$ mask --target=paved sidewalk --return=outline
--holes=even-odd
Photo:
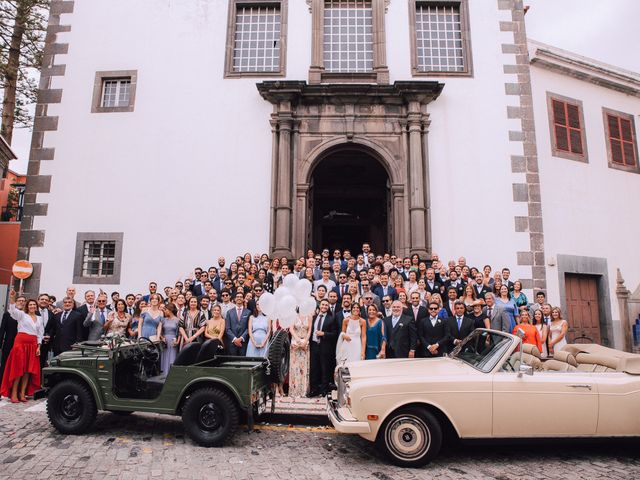
[[[99,413],[96,424],[90,433],[82,436],[66,436],[58,434],[48,423],[43,401],[13,405],[3,399],[0,403],[0,478],[46,479],[50,478],[71,479],[81,478],[94,479],[233,479],[237,480],[270,479],[318,480],[363,479],[385,480],[438,479],[577,479],[586,480],[606,478],[632,480],[640,477],[640,441],[567,442],[477,445],[465,445],[454,451],[443,453],[433,464],[418,470],[397,468],[381,460],[372,444],[355,436],[341,435],[326,427],[259,425],[254,433],[238,432],[230,446],[217,449],[201,448],[185,437],[180,418],[153,414],[135,414],[123,417],[108,413]]]

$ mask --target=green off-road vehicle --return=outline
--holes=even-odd
[[[113,337],[98,341],[77,343],[72,349],[53,358],[49,366],[42,370],[42,390],[37,392],[35,398],[47,397],[47,411],[50,422],[59,432],[67,434],[81,434],[91,427],[99,409],[123,415],[133,412],[150,412],[181,416],[187,435],[202,446],[221,446],[230,439],[242,419],[252,428],[254,419],[266,410],[268,399],[274,396],[273,384],[281,382],[288,371],[289,359],[289,341],[287,332],[278,331],[270,342],[268,358],[219,356],[218,343],[211,340],[201,343],[192,343],[182,349],[168,372],[160,372],[160,345],[147,339],[131,340],[120,337]]]

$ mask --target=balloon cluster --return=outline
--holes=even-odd
[[[303,315],[312,315],[316,309],[316,300],[311,295],[312,285],[310,281],[306,279],[299,279],[295,274],[289,274],[284,278],[281,286],[275,290],[274,294],[265,291],[260,297],[259,304],[261,311],[268,317],[273,319],[277,318],[282,328],[288,328],[293,324],[298,314]]]

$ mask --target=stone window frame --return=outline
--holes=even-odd
[[[288,18],[288,0],[229,0],[225,56],[224,78],[281,77],[286,76],[287,42]],[[278,5],[280,9],[280,67],[278,71],[262,72],[236,72],[233,68],[233,55],[235,43],[236,21],[236,16],[237,8],[242,5],[249,6],[273,6]]]
[[[373,68],[371,72],[361,73],[342,73],[326,72],[324,68],[324,12],[325,0],[307,0],[312,16],[312,56],[309,71],[309,84],[334,83],[373,83],[381,85],[388,85],[390,81],[386,55],[386,10],[390,0],[372,0],[373,30]]]
[[[73,284],[120,284],[122,256],[123,240],[124,236],[124,232],[77,232],[74,263],[73,278]],[[113,275],[102,277],[91,277],[83,276],[82,273],[84,250],[84,243],[88,241],[115,241],[115,252],[114,271]]]
[[[97,71],[95,75],[92,102],[91,113],[116,113],[133,112],[135,105],[138,72],[135,70],[114,70],[110,71]],[[126,79],[130,78],[130,92],[129,105],[122,107],[102,107],[103,83],[107,80]]]
[[[603,127],[607,152],[607,159],[609,168],[615,169],[632,173],[640,173],[640,160],[638,156],[638,137],[635,125],[634,115],[604,107],[602,108],[603,116]],[[628,120],[631,124],[631,130],[633,137],[633,149],[635,157],[635,165],[623,165],[613,162],[612,157],[607,115],[613,115]]]
[[[547,109],[551,151],[552,151],[552,156],[585,163],[589,163],[585,121],[584,118],[584,110],[582,101],[554,93],[547,91]],[[583,153],[579,154],[559,149],[556,147],[555,122],[553,111],[553,100],[555,100],[573,105],[578,108],[579,117],[581,128],[581,138]]]
[[[417,77],[473,77],[473,67],[471,41],[471,37],[468,0],[454,0],[450,1],[434,0],[409,0],[409,26],[411,57],[411,68],[412,76]],[[416,8],[419,3],[425,4],[430,3],[437,5],[458,5],[460,10],[463,50],[464,71],[457,72],[441,71],[423,71],[418,69],[417,46],[416,19]]]

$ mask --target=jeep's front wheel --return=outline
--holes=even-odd
[[[234,399],[227,393],[215,388],[203,388],[193,392],[185,402],[182,415],[183,422],[187,435],[198,444],[207,447],[219,447],[225,444],[233,435],[239,423],[239,411]]]
[[[88,430],[94,423],[97,413],[96,403],[92,393],[85,384],[77,380],[68,379],[70,380],[64,380],[53,386],[48,396],[47,405],[47,414],[52,425],[60,432],[66,434],[81,434]]]
[[[428,463],[439,453],[442,443],[442,430],[439,422],[430,412],[423,408],[417,407],[408,407],[395,412],[387,418],[381,428],[376,441],[377,446],[383,451],[393,464],[404,467],[420,467]]]

